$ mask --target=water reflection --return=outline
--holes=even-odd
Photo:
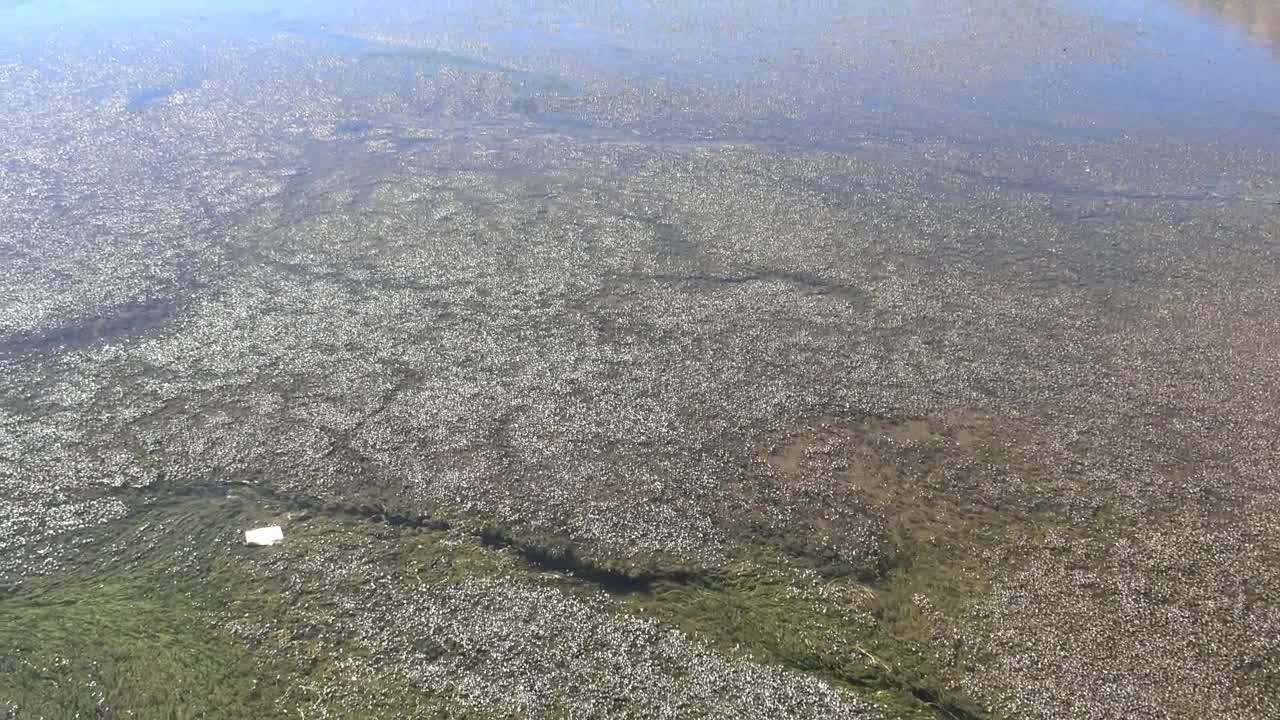
[[[1275,0],[1179,0],[1182,4],[1199,13],[1219,17],[1231,26],[1246,34],[1255,42],[1280,52],[1280,3]]]

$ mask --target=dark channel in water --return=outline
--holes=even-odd
[[[121,305],[101,308],[94,313],[76,318],[58,326],[36,330],[0,331],[0,360],[23,358],[31,359],[69,350],[81,349],[101,343],[139,337],[146,333],[161,328],[182,310],[182,304],[170,298],[160,297],[127,302]],[[196,288],[188,287],[187,292]]]
[[[176,89],[169,87],[159,87],[155,88],[147,88],[131,94],[125,108],[131,112],[140,112],[153,105],[173,95]]]

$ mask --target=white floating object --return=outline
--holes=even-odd
[[[245,541],[246,545],[269,546],[275,544],[283,539],[283,533],[281,527],[277,525],[273,525],[244,531]]]

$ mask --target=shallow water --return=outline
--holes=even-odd
[[[27,2],[0,4],[0,612],[0,715],[277,716],[757,717],[1226,718],[1280,715],[1275,638],[1280,636],[1280,504],[1276,361],[1280,352],[1280,59],[1268,2],[947,0],[893,3],[508,3]],[[270,523],[285,528],[279,547],[244,549],[241,531]]]

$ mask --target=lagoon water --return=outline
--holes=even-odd
[[[1279,716],[1280,534],[1280,14],[1269,0],[960,0],[853,2],[144,2],[0,1],[0,717],[549,717],[1229,718]],[[244,529],[280,525],[285,541],[246,549]]]

